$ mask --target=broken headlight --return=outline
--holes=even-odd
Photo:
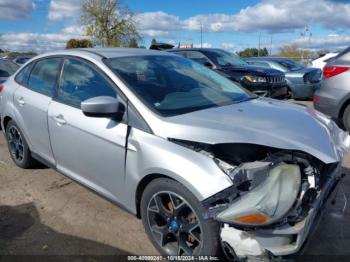
[[[296,199],[300,189],[301,179],[300,169],[298,165],[282,163],[268,170],[268,174],[265,180],[260,183],[260,184],[237,200],[226,209],[218,214],[216,218],[217,220],[225,223],[249,226],[259,226],[272,224],[282,218],[290,209],[293,205]]]

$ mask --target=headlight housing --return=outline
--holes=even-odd
[[[266,83],[267,81],[268,80],[264,77],[259,76],[245,75],[247,76],[243,76],[242,79],[242,80],[252,83]]]
[[[261,226],[271,224],[279,220],[290,210],[294,203],[300,190],[301,178],[300,169],[298,165],[286,164],[283,163],[271,169],[266,179],[255,188],[236,201],[226,209],[218,214],[216,218],[217,220],[225,223],[247,226]]]

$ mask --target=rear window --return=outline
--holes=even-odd
[[[350,51],[350,47],[346,48],[337,55],[330,60],[336,59],[345,55],[349,53]]]

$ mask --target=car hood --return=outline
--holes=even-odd
[[[350,141],[348,134],[339,129],[334,122],[323,115],[300,105],[295,105],[287,102],[264,98],[259,98],[240,103],[197,111],[177,116],[169,117],[165,119],[165,130],[168,138],[172,138],[199,142],[212,144],[227,143],[246,143],[262,145],[283,149],[303,151],[312,155],[325,163],[329,163],[338,162],[348,150]]]
[[[228,73],[231,71],[243,73],[252,74],[258,76],[284,76],[284,73],[280,71],[275,69],[259,67],[255,66],[247,65],[236,65],[238,66],[226,67],[222,67],[218,69],[226,73]]]

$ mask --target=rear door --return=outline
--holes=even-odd
[[[125,150],[127,131],[127,125],[124,120],[119,117],[112,118],[104,117],[96,117],[86,116],[81,109],[81,102],[92,97],[105,96],[117,97],[117,92],[113,83],[94,65],[84,60],[73,58],[66,58],[63,64],[63,69],[57,96],[50,105],[49,110],[49,129],[53,151],[57,164],[57,169],[107,197],[119,202],[119,194],[124,191]],[[117,98],[122,99],[119,94]]]
[[[26,137],[31,147],[31,151],[53,164],[54,161],[49,138],[47,116],[49,106],[56,91],[58,77],[61,64],[61,58],[54,57],[42,59],[36,62],[31,70],[26,86],[20,85],[14,93],[14,102],[17,113],[16,117],[19,125],[26,135]]]

